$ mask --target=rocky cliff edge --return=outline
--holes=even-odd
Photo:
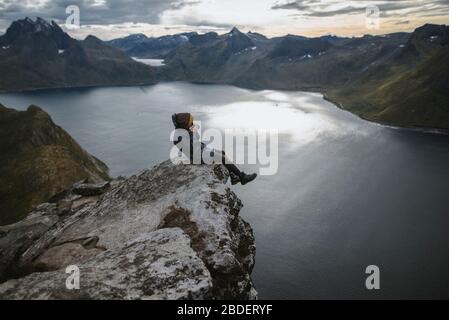
[[[47,203],[41,204],[23,220],[14,224],[0,227],[0,295],[2,299],[252,299],[258,297],[250,277],[255,261],[255,241],[251,227],[238,214],[243,204],[226,184],[228,177],[227,170],[222,166],[173,165],[169,160],[129,178],[98,184],[77,183],[71,188],[55,196]],[[80,288],[71,290],[66,287],[67,274],[66,267],[70,265],[77,265],[80,273]]]

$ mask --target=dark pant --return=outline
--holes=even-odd
[[[226,163],[227,159],[226,155],[224,151],[220,151],[222,152],[222,162],[224,165],[228,170],[230,172],[234,174],[240,178],[241,172],[233,163]]]
[[[239,177],[241,176],[242,172],[232,163],[230,163],[230,160],[228,160],[224,151],[213,151],[216,152],[221,152],[221,161],[223,165],[227,168],[229,172],[234,174]],[[193,147],[193,143],[191,143],[190,146],[190,160],[192,164],[193,162],[193,152],[194,148]],[[206,147],[205,143],[201,143],[201,152],[203,152]],[[201,163],[204,164],[203,159],[201,159]]]

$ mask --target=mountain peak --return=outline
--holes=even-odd
[[[148,38],[145,34],[141,33],[136,33],[138,34],[131,34],[124,38],[129,39],[134,39],[136,40],[143,39],[141,40],[146,39]]]
[[[44,19],[40,17],[37,17],[35,23],[38,24],[43,24],[49,26],[50,26],[50,23],[48,22]]]
[[[254,47],[255,46],[253,42],[249,36],[248,35],[241,32],[235,27],[231,30],[231,32],[227,34],[223,37],[224,40],[231,49],[232,53],[238,53],[248,48]]]
[[[89,35],[84,39],[83,43],[88,46],[91,47],[99,47],[103,46],[103,41],[98,38],[97,37],[92,35]]]
[[[445,34],[449,27],[445,25],[430,24],[426,24],[422,26],[415,29],[414,33],[429,34],[433,34],[431,33],[438,34]]]
[[[17,40],[25,38],[23,37],[33,36],[34,34],[38,34],[57,39],[58,47],[63,46],[63,43],[67,43],[69,36],[65,34],[59,26],[53,21],[50,23],[41,17],[37,17],[35,21],[27,16],[26,18],[14,21],[11,24],[4,35],[0,37],[0,44],[3,46],[8,45]]]
[[[230,34],[242,34],[242,33],[237,27],[233,27],[231,31],[230,30]]]
[[[426,41],[434,44],[445,45],[449,44],[449,26],[443,25],[430,24],[426,24],[414,30],[410,39],[412,42],[416,40]]]
[[[37,17],[36,20],[34,20],[28,17],[25,17],[27,18],[17,20],[12,23],[13,24],[11,25],[16,24],[23,26],[27,25],[28,26],[32,26],[36,29],[40,27],[43,28],[51,28],[52,26],[49,22],[44,19],[40,17]]]
[[[85,39],[85,41],[101,41],[99,38],[93,35],[91,35],[89,34]]]

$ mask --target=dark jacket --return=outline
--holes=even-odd
[[[193,159],[194,143],[201,143],[201,153],[206,146],[203,142],[195,141],[194,133],[190,130],[190,126],[191,124],[189,122],[191,115],[190,113],[180,113],[178,114],[173,114],[172,116],[172,120],[175,127],[175,129],[183,129],[188,131],[190,139],[190,159],[191,163],[193,163]],[[182,137],[178,137],[178,139],[173,143],[176,145],[180,144],[182,140]],[[181,152],[183,152],[182,148],[180,147]]]

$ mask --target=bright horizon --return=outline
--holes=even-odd
[[[28,17],[32,18],[41,17],[47,20],[53,20],[59,24],[73,37],[81,39],[91,34],[104,40],[108,40],[133,34],[142,33],[148,36],[156,36],[195,31],[201,33],[212,31],[223,33],[228,32],[234,26],[244,32],[253,31],[272,37],[293,34],[311,37],[325,35],[354,36],[387,34],[397,32],[409,32],[426,23],[449,24],[449,0],[390,0],[372,1],[366,0],[348,1],[326,0],[248,0],[244,1],[232,0],[223,1],[217,0],[152,0],[148,1],[90,0],[56,1],[40,0],[14,1],[0,0],[0,31],[4,33],[12,21]],[[80,9],[80,29],[68,30],[64,26],[67,15],[65,10],[68,5],[77,5]],[[378,28],[373,29],[367,27],[366,7],[375,5],[380,11]]]

